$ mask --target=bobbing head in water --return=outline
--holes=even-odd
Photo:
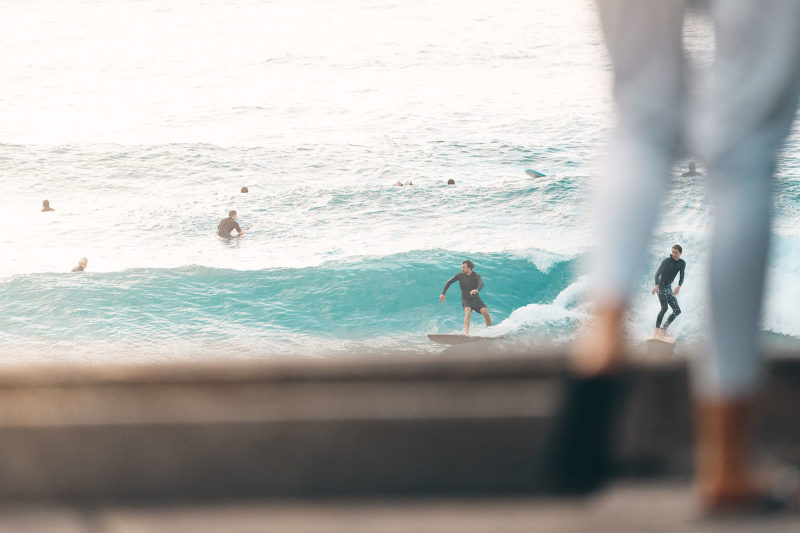
[[[73,272],[77,272],[85,270],[88,264],[88,260],[86,257],[82,257],[78,262],[78,265],[72,269]]]

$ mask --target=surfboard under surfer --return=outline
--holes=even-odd
[[[664,338],[666,334],[666,329],[681,312],[676,296],[680,291],[684,278],[686,262],[680,258],[683,248],[678,244],[674,244],[671,250],[671,255],[663,260],[655,274],[655,284],[650,294],[658,294],[661,308],[656,320],[654,338]],[[662,320],[669,306],[672,308],[672,312],[663,325]],[[671,285],[678,273],[680,275],[678,284],[673,291]]]
[[[479,296],[479,291],[483,288],[484,284],[480,275],[474,271],[474,263],[468,259],[462,262],[462,271],[447,281],[439,297],[440,303],[443,303],[446,299],[445,294],[451,284],[458,280],[462,295],[462,306],[465,312],[464,323],[465,331],[465,335],[469,337],[469,331],[471,314],[473,310],[477,311],[483,315],[487,327],[492,325],[491,318],[487,308],[485,304]]]

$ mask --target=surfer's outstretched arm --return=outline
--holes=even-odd
[[[439,298],[440,302],[446,301],[445,300],[445,294],[451,284],[452,284],[458,280],[458,274],[457,274],[447,281],[443,288]]]
[[[655,285],[658,286],[660,282],[660,277],[664,268],[665,260],[660,265],[655,274],[654,281]]]

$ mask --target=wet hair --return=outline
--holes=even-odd
[[[474,264],[472,261],[468,260],[464,260],[462,263],[462,265],[467,265],[467,266],[470,270],[474,269]]]
[[[448,185],[452,185],[455,184],[455,180],[451,178],[449,179],[448,179],[447,183]]]
[[[674,244],[672,247],[672,249],[676,249],[681,253],[682,253],[682,249],[681,245],[677,244]]]
[[[249,192],[248,187],[244,186],[241,189],[241,193],[247,193]]]
[[[43,200],[43,207],[49,207],[49,200],[45,200],[47,199]]]
[[[228,212],[229,217],[234,217],[232,216],[237,215],[237,211],[236,210],[232,210]]]

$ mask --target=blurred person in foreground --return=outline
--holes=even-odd
[[[709,72],[711,84],[702,102],[696,143],[708,170],[714,230],[710,248],[710,341],[704,353],[692,365],[692,387],[696,429],[696,486],[702,509],[708,513],[761,510],[776,503],[757,477],[750,448],[753,399],[760,387],[763,365],[756,346],[770,233],[772,180],[777,154],[796,114],[800,84],[800,0],[745,1],[733,0],[708,0],[706,9],[715,29],[715,63]],[[595,316],[574,348],[571,364],[578,381],[594,386],[613,376],[622,363],[625,312],[670,179],[670,170],[685,131],[688,95],[681,33],[687,0],[597,0],[601,25],[613,68],[614,96],[618,112],[617,130],[607,161],[609,171],[600,185],[597,200],[597,252],[593,258]],[[608,409],[600,413],[610,421]]]

